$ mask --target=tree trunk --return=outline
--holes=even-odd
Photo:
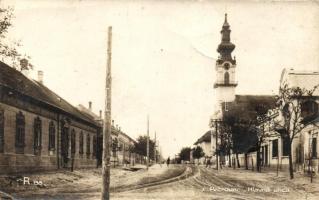
[[[291,142],[289,145],[289,169],[290,179],[293,179],[294,178],[293,169],[292,157],[291,150]]]
[[[254,166],[253,157],[251,155],[251,159],[252,171],[254,171]]]
[[[238,152],[236,152],[236,156],[237,164],[237,168],[240,168],[240,164],[238,154]]]
[[[260,172],[261,172],[261,164],[260,153],[260,149],[258,146],[257,150],[257,154],[256,156],[257,162],[256,160],[257,164],[256,162],[257,167],[257,171]]]
[[[230,152],[228,152],[228,157],[229,163],[229,167],[231,167],[231,161],[232,163]]]
[[[74,155],[72,155],[71,162],[71,172],[75,171],[74,170]]]
[[[248,170],[248,156],[246,152],[245,155],[245,169]]]

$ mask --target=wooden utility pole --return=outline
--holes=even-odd
[[[219,157],[218,142],[218,120],[215,120],[215,124],[216,138],[216,169],[219,170]]]
[[[106,80],[105,91],[106,95],[105,102],[104,121],[103,126],[103,150],[102,171],[102,188],[101,199],[104,200],[109,200],[110,198],[110,157],[111,123],[111,84],[112,80],[111,75],[111,59],[112,53],[111,55],[112,45],[112,26],[108,27],[108,33],[107,54],[107,59]]]
[[[155,135],[154,146],[154,159],[155,165],[157,160],[156,153],[156,133],[155,131]]]
[[[147,116],[147,169],[148,171],[149,163],[149,116]]]

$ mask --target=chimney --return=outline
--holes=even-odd
[[[93,102],[89,101],[89,110],[92,111],[92,103]]]
[[[102,110],[99,110],[99,116],[101,120],[102,118]]]
[[[112,120],[112,125],[114,128],[114,120]]]
[[[20,69],[21,73],[25,75],[25,76],[29,78],[29,73],[28,64],[28,60],[24,58],[20,60]]]
[[[43,71],[40,71],[39,69],[38,74],[38,82],[42,84],[43,84]]]

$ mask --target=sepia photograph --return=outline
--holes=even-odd
[[[319,198],[319,0],[135,0],[0,0],[0,200],[144,200],[148,199],[165,200],[256,200],[315,200]]]

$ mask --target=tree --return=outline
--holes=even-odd
[[[275,123],[276,129],[279,134],[281,138],[286,139],[287,143],[289,163],[289,171],[290,179],[294,178],[293,170],[292,155],[292,149],[291,149],[293,141],[296,137],[305,127],[305,122],[307,118],[312,117],[314,113],[305,114],[307,111],[307,102],[310,102],[314,100],[313,94],[318,87],[318,85],[309,90],[304,88],[296,87],[291,87],[285,83],[279,88],[279,94],[277,97],[277,108],[281,116],[281,120],[277,120]]]
[[[190,161],[190,156],[191,148],[189,147],[183,147],[180,152],[179,155],[180,160],[189,161]]]
[[[261,172],[261,164],[262,160],[260,156],[261,152],[261,145],[265,142],[266,138],[268,138],[274,135],[273,130],[274,127],[271,126],[270,122],[276,114],[272,112],[272,108],[273,110],[275,106],[275,101],[266,101],[264,102],[260,102],[256,105],[255,106],[256,115],[255,130],[254,130],[257,137],[256,145],[257,153],[257,158],[256,163],[258,172]]]
[[[233,148],[232,133],[230,127],[225,122],[221,122],[220,125],[220,132],[219,136],[220,142],[219,149],[218,149],[220,153],[224,155],[228,155],[229,159],[229,162],[231,159],[231,151]],[[231,163],[230,161],[229,163],[229,167],[231,167]]]
[[[8,37],[8,33],[9,29],[12,25],[12,19],[14,16],[13,12],[13,8],[1,8],[0,6],[0,57],[3,62],[7,62],[11,61],[13,67],[17,68],[21,61],[22,60],[26,58],[30,59],[30,57],[26,55],[21,55],[21,53],[19,53],[17,49],[21,46],[21,43],[16,41],[10,41]],[[28,61],[25,66],[29,69],[31,69],[34,67]]]
[[[197,146],[194,148],[193,149],[192,155],[194,159],[199,159],[203,157],[204,155],[205,157],[205,152],[204,154],[203,150],[201,146]]]
[[[228,147],[232,149],[236,156],[237,167],[240,168],[240,166],[238,154],[243,153],[245,153],[245,163],[246,169],[248,169],[247,158],[247,153],[255,149],[256,142],[257,140],[256,135],[254,131],[254,117],[251,117],[251,112],[247,111],[243,112],[239,109],[234,107],[227,115],[224,115],[223,122],[224,126],[228,126],[228,132],[224,132],[220,133],[221,137],[226,137],[222,135],[226,134],[230,134],[226,138],[230,138],[228,140],[223,142],[229,142]]]
[[[137,142],[135,144],[135,152],[141,155],[146,156],[147,156],[147,136],[143,135],[145,136],[140,136],[137,138]],[[155,143],[154,141],[150,139],[149,142],[149,151],[150,159],[154,159],[154,151]]]
[[[237,166],[240,167],[239,163],[238,154],[241,153],[245,153],[245,161],[246,169],[248,169],[247,153],[254,151],[257,151],[257,160],[256,165],[259,172],[261,169],[261,146],[267,137],[269,132],[266,131],[263,125],[264,121],[268,120],[267,114],[268,110],[275,107],[276,100],[274,96],[252,96],[254,97],[247,98],[243,100],[239,100],[234,102],[228,103],[228,107],[227,111],[224,111],[223,117],[223,121],[221,124],[221,135],[220,133],[222,150],[224,153],[229,155],[231,149],[236,154]]]

